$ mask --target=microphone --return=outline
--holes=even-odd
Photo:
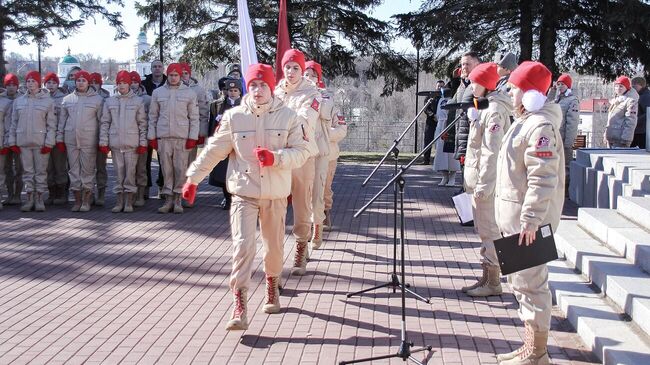
[[[473,100],[469,102],[451,103],[441,106],[442,109],[447,110],[454,110],[461,109],[466,110],[473,107],[478,110],[485,109],[489,108],[489,100],[483,96],[479,98],[473,98]]]
[[[416,96],[435,97],[443,97],[448,96],[451,94],[451,90],[447,88],[443,88],[443,89],[432,91],[419,91]]]

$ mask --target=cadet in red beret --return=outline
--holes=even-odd
[[[4,123],[0,123],[0,127],[3,136],[2,147],[0,154],[0,185],[4,183],[7,189],[8,195],[6,200],[2,201],[3,204],[10,205],[16,205],[21,204],[20,196],[23,188],[23,168],[20,155],[10,150],[10,146],[5,143],[9,133],[11,121],[11,113],[13,104],[15,99],[20,96],[18,91],[19,87],[19,82],[18,78],[15,74],[7,73],[4,78],[3,83],[5,90],[0,96],[0,114],[2,114]]]
[[[134,207],[141,207],[145,205],[145,199],[149,199],[149,188],[151,184],[148,177],[150,169],[152,151],[150,147],[147,147],[147,153],[143,154],[138,154],[138,159],[136,169],[136,182],[137,190],[135,200],[133,204]],[[147,129],[148,127],[148,117],[151,100],[151,96],[148,95],[144,86],[143,87],[141,77],[137,71],[130,71],[131,83],[131,89],[134,93],[136,95],[142,99],[145,110],[147,121]]]
[[[619,76],[614,83],[615,97],[610,100],[607,126],[605,131],[604,140],[608,147],[612,148],[629,147],[634,139],[634,132],[637,124],[638,104],[639,95],[631,86],[631,82],[629,78],[625,76]]]
[[[50,154],[47,171],[47,181],[49,194],[45,202],[46,205],[61,205],[67,203],[68,197],[68,193],[67,188],[69,179],[68,178],[67,153],[55,147]],[[43,81],[45,86],[54,102],[55,114],[57,117],[57,123],[61,107],[63,98],[67,95],[63,88],[59,87],[60,80],[54,72],[49,72],[44,76]]]

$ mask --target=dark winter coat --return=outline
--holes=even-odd
[[[646,87],[639,91],[638,110],[637,120],[637,124],[635,128],[635,134],[646,134],[647,112],[647,108],[650,107],[650,90]]]
[[[209,132],[209,138],[215,133],[221,119],[221,117],[227,110],[239,105],[241,102],[241,98],[237,99],[234,104],[230,104],[227,98],[214,101],[210,109]],[[224,188],[226,185],[226,179],[228,167],[228,159],[224,159],[217,164],[210,173],[208,183],[213,186]]]
[[[458,159],[466,154],[467,144],[470,128],[470,124],[466,115],[462,116],[455,125],[455,129],[453,135],[450,133],[448,141],[454,140],[454,158]],[[461,83],[454,96],[448,103],[470,102],[473,97],[473,91],[469,83],[461,82]],[[447,125],[452,122],[462,111],[458,109],[455,113],[451,112],[448,114]]]
[[[163,79],[161,84],[157,86],[154,84],[153,80],[153,76],[154,75],[150,74],[148,76],[147,74],[145,78],[142,82],[142,86],[145,88],[147,95],[151,96],[153,92],[157,87],[161,87],[162,86],[166,83],[167,79],[166,75],[163,74]]]

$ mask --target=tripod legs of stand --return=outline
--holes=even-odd
[[[372,291],[383,288],[389,287],[393,288],[393,293],[397,288],[401,288],[404,286],[400,282],[398,277],[396,273],[391,273],[391,281],[374,287],[364,289],[360,291],[355,292],[346,294],[347,299],[353,296],[359,295],[367,292]],[[410,289],[410,284],[405,284],[403,289],[409,294],[417,299],[422,301],[426,303],[430,303],[429,299],[422,296]]]
[[[419,365],[423,365],[424,364],[417,359],[411,354],[427,351],[431,351],[433,347],[429,346],[425,347],[411,350],[411,346],[412,348],[414,344],[404,341],[400,344],[400,348],[398,352],[394,354],[380,356],[354,360],[348,361],[343,361],[339,362],[339,365],[351,364],[365,362],[370,362],[378,360],[393,358],[400,358],[404,361],[410,360]]]

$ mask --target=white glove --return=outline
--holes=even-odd
[[[478,120],[479,116],[479,112],[476,108],[472,107],[467,110],[467,115],[469,120],[474,121]]]

